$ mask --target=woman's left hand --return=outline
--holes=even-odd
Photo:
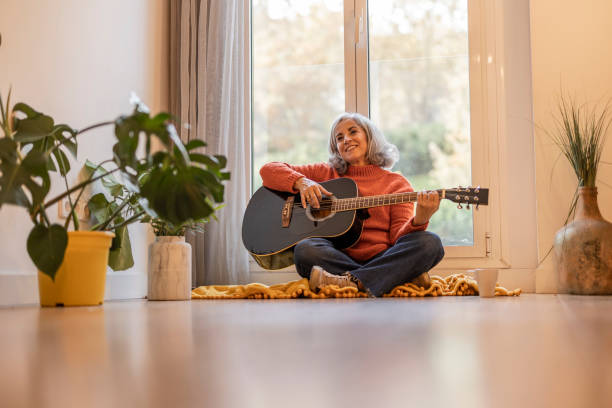
[[[440,199],[438,193],[435,191],[428,191],[424,192],[422,191],[417,193],[417,205],[414,218],[412,224],[416,226],[426,224],[430,219],[433,214],[438,210],[440,203]]]

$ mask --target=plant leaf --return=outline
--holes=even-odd
[[[169,154],[164,151],[160,151],[153,154],[151,161],[153,167],[156,167],[160,165],[168,158],[169,158]]]
[[[86,161],[82,169],[85,173],[85,176],[89,178],[93,178],[96,171],[99,171],[99,168],[103,169],[104,168],[100,167],[88,159],[86,159]]]
[[[13,111],[17,112],[21,112],[25,114],[27,118],[19,119],[16,118],[14,122],[15,132],[14,138],[17,142],[24,143],[29,143],[37,141],[49,135],[53,131],[54,123],[53,119],[51,117],[36,111],[28,105],[24,103],[19,103],[14,106]]]
[[[14,204],[32,209],[38,207],[43,201],[50,189],[50,179],[47,171],[48,155],[34,150],[29,151],[21,163],[18,162],[17,151],[17,144],[12,140],[8,138],[1,138],[0,143],[0,206],[3,204]],[[25,193],[24,188],[30,191],[31,198],[31,202]]]
[[[124,192],[124,189],[122,185],[106,178],[103,178],[102,181],[103,186],[106,188],[113,197],[117,197],[121,196]]]
[[[227,164],[227,159],[225,156],[221,155],[214,155],[214,156],[217,160],[219,163],[220,168],[225,168]]]
[[[31,231],[27,240],[27,251],[36,267],[43,273],[49,276],[53,280],[63,260],[68,241],[68,236],[67,232],[61,225],[53,224],[48,228],[41,224],[37,224]]]
[[[57,149],[52,151],[52,153],[58,166],[60,174],[64,176],[69,172],[70,168],[70,163],[67,156],[66,156],[62,150]]]
[[[115,123],[115,133],[117,141],[113,147],[113,154],[118,165],[123,169],[130,167],[135,169],[137,165],[136,153],[138,145],[140,129],[136,118],[130,117],[120,117]]]
[[[32,203],[34,207],[36,207],[44,202],[44,200],[50,188],[50,179],[47,170],[47,162],[50,160],[48,154],[34,151],[30,151],[26,156],[20,166],[18,180],[29,190],[32,197]],[[40,178],[41,183],[39,185],[37,178]]]
[[[74,138],[78,132],[67,125],[63,124],[60,124],[53,127],[52,135],[60,144],[64,145],[71,154],[76,158],[77,154],[77,145]],[[68,136],[65,134],[68,133]]]
[[[207,145],[204,141],[197,139],[196,139],[189,141],[185,146],[186,150],[189,151],[194,150],[194,149],[207,146]]]
[[[194,162],[203,164],[213,169],[218,169],[222,167],[219,162],[214,156],[210,156],[205,154],[197,153],[190,153],[189,156],[191,161]]]
[[[160,218],[175,225],[180,225],[190,220],[199,219],[207,217],[214,211],[211,200],[222,202],[224,187],[212,172],[194,166],[190,166],[179,171],[169,168],[162,169],[158,168],[153,170],[141,189],[142,196],[147,199],[152,209],[158,214]]]
[[[132,253],[131,244],[127,225],[114,229],[115,236],[113,239],[109,254],[108,265],[115,271],[125,270],[131,268],[134,264]]]
[[[160,129],[160,127],[165,127],[165,124],[171,117],[170,113],[162,112],[151,118],[150,117],[142,123],[144,124],[143,129],[144,130],[151,133],[157,133]]]
[[[103,193],[98,193],[91,197],[88,202],[87,205],[96,223],[101,223],[105,221],[111,215],[110,202],[106,198]]]

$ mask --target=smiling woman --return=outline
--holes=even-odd
[[[303,277],[308,278],[312,291],[331,283],[340,287],[354,287],[367,291],[370,296],[381,296],[398,285],[415,280],[420,287],[430,285],[428,273],[443,257],[444,250],[438,235],[425,231],[430,219],[440,206],[438,192],[420,192],[417,196],[417,209],[415,213],[413,203],[403,203],[369,209],[369,213],[362,214],[363,222],[363,231],[358,241],[347,249],[337,249],[331,240],[324,238],[308,238],[298,242],[294,249],[294,259],[297,271]],[[332,124],[329,140],[330,162],[296,166],[277,162],[267,163],[260,171],[264,186],[274,190],[295,193],[299,192],[302,207],[319,208],[321,199],[334,195],[319,183],[343,177],[352,179],[357,186],[360,197],[409,192],[413,191],[411,184],[401,175],[388,170],[398,159],[397,148],[386,141],[381,131],[367,118],[357,113],[343,113]]]

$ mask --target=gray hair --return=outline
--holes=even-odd
[[[367,139],[368,149],[366,155],[366,160],[371,164],[390,170],[399,158],[399,152],[396,146],[388,142],[377,126],[368,118],[358,113],[351,113],[345,112],[337,117],[334,121],[331,127],[329,143],[329,149],[330,155],[329,160],[329,164],[337,170],[338,174],[343,175],[348,169],[349,164],[342,158],[340,153],[337,148],[336,140],[334,132],[337,126],[342,122],[349,119],[353,120],[357,125],[361,127],[365,134]]]

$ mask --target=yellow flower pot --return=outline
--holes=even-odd
[[[99,305],[103,303],[105,291],[105,282],[109,251],[114,233],[102,231],[69,231],[68,236],[68,243],[62,264],[56,274],[54,281],[47,275],[39,271],[38,275],[40,302],[41,306],[56,306],[60,305],[69,306]]]

